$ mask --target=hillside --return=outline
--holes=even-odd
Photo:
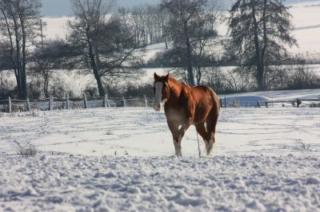
[[[290,12],[292,15],[292,21],[295,29],[293,33],[297,40],[298,46],[291,49],[290,52],[294,54],[302,54],[306,56],[311,59],[320,57],[320,43],[318,39],[320,36],[320,27],[319,23],[320,17],[320,0],[314,1],[292,1],[286,2],[290,8]],[[58,17],[54,18],[50,17],[45,17],[44,20],[48,23],[45,32],[48,39],[58,38],[65,39],[68,34],[67,22],[73,18],[69,17]],[[218,33],[223,37],[227,35],[227,28],[226,23],[221,23],[217,25]],[[162,51],[165,49],[163,47]],[[148,52],[145,54],[148,55]],[[149,56],[146,57],[150,58]]]

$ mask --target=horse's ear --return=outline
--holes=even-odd
[[[160,77],[156,74],[158,73],[154,73],[154,77],[155,81],[159,80]]]
[[[168,83],[169,79],[169,75],[168,73],[165,77],[165,81],[167,81]]]

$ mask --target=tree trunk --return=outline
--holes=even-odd
[[[16,53],[15,57],[16,69],[16,76],[17,82],[18,94],[19,98],[23,98],[24,96],[22,82],[22,74],[21,57],[21,53],[20,38],[19,27],[15,16],[13,13],[11,14],[14,26],[15,42]],[[11,10],[10,12],[12,12]]]
[[[184,28],[186,47],[186,56],[187,61],[186,61],[188,76],[188,80],[189,84],[193,86],[195,85],[195,81],[194,76],[192,62],[192,50],[189,35],[187,23],[186,22]]]
[[[260,61],[259,64],[257,66],[257,77],[258,89],[261,90],[265,90],[264,72],[265,71],[264,68],[263,64]]]
[[[49,74],[45,71],[43,71],[44,84],[43,91],[46,98],[49,98],[49,89],[48,91],[49,85]]]
[[[264,0],[263,9],[263,15],[262,19],[263,23],[263,46],[261,54],[261,67],[263,70],[261,72],[261,82],[260,82],[262,86],[262,90],[266,89],[265,74],[265,54],[268,44],[267,28],[266,23],[267,25],[266,14],[267,4],[267,0]]]
[[[22,37],[22,68],[21,73],[22,83],[23,99],[27,99],[28,95],[27,81],[26,66],[26,36],[25,27],[23,19],[21,19]]]
[[[98,68],[95,54],[97,54],[98,53],[94,53],[93,47],[91,42],[90,41],[88,37],[87,41],[89,50],[90,64],[94,74],[94,76],[96,80],[99,93],[100,98],[105,96],[105,91],[103,87],[101,77],[99,73],[99,68]]]
[[[202,67],[198,66],[196,72],[198,73],[196,75],[197,85],[200,85],[201,83],[202,73],[201,68]]]
[[[253,21],[254,27],[254,36],[255,48],[256,56],[255,54],[256,70],[256,78],[259,90],[264,90],[264,66],[262,62],[261,51],[260,42],[259,44],[258,30],[259,30],[257,21],[256,16],[255,1],[253,0],[251,0],[252,14]]]
[[[18,37],[16,37],[16,48],[17,50],[16,55],[17,71],[17,79],[18,95],[21,98],[25,97],[24,96],[23,91],[22,74],[21,57],[20,43]],[[18,35],[19,34],[15,35],[18,36]]]

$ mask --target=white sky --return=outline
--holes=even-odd
[[[42,0],[42,4],[43,6],[42,11],[42,15],[45,16],[68,16],[72,15],[71,0]],[[119,6],[126,6],[130,7],[135,6],[142,4],[153,4],[161,1],[159,0],[116,0],[116,4]]]

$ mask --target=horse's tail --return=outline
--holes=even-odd
[[[209,128],[209,132],[213,133],[212,134],[212,140],[214,144],[215,140],[214,136],[216,132],[216,126],[218,121],[220,110],[220,100],[217,94],[210,88],[211,98],[212,96],[213,105],[210,112],[209,111],[209,116],[207,122],[207,124]]]
[[[216,133],[216,128],[219,116],[220,105],[218,99],[215,99],[214,105],[208,115],[206,123],[207,123],[207,130],[209,138],[206,145],[207,154],[208,156],[211,152],[216,141],[215,135]]]
[[[209,88],[208,88],[210,92],[213,104],[212,110],[215,110],[215,112],[218,116],[220,111],[221,106],[220,103],[220,99],[218,95],[217,95],[213,89]]]

